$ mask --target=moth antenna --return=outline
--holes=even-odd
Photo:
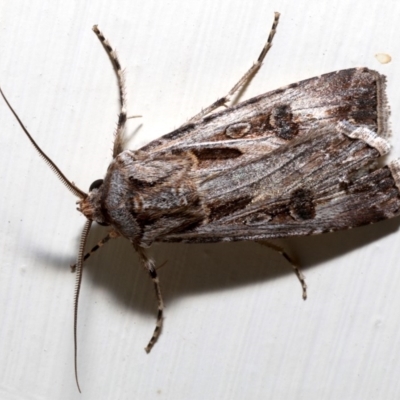
[[[91,220],[87,220],[84,226],[81,237],[78,256],[76,271],[76,279],[74,301],[74,355],[75,377],[77,386],[80,393],[81,391],[78,378],[77,359],[77,329],[78,307],[78,303],[81,285],[82,278],[83,264],[84,252],[87,239],[91,226],[92,222]]]
[[[99,29],[97,25],[94,25],[92,29],[95,33],[102,44],[108,55],[112,64],[117,77],[120,101],[120,111],[116,128],[113,149],[113,159],[120,153],[124,150],[124,138],[125,124],[127,119],[126,102],[125,77],[124,71],[122,70],[121,65],[116,52],[111,46],[110,44]]]
[[[7,105],[11,111],[21,127],[24,132],[36,150],[39,154],[44,160],[50,168],[57,176],[61,181],[73,194],[82,199],[86,198],[88,195],[77,187],[70,181],[69,181],[57,166],[41,149],[32,137],[8,101],[1,88],[0,87],[0,92]]]

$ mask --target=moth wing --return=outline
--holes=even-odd
[[[204,212],[204,219],[195,226],[160,237],[158,241],[197,242],[206,242],[240,240],[257,240],[282,237],[314,234],[351,228],[375,222],[398,215],[400,208],[400,161],[395,161],[379,169],[376,161],[381,156],[388,153],[390,147],[387,141],[365,126],[355,126],[347,122],[342,122],[333,127],[326,127],[320,130],[313,130],[250,163],[238,163],[230,169],[209,174],[199,173],[200,169],[195,169],[191,177],[196,184]]]
[[[246,140],[261,142],[263,147],[263,153],[271,152],[284,145],[307,134],[311,130],[318,130],[327,125],[333,125],[342,120],[350,121],[354,125],[366,126],[383,137],[388,134],[387,118],[389,114],[385,92],[385,77],[377,72],[364,68],[353,68],[333,72],[295,83],[250,99],[225,110],[205,116],[198,123],[188,123],[139,149],[151,157],[159,158],[161,153],[177,151],[188,145],[203,143],[226,142],[232,144]]]

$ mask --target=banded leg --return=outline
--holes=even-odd
[[[282,255],[291,265],[302,287],[302,296],[305,301],[307,298],[307,286],[305,280],[305,278],[300,269],[295,262],[282,247],[276,245],[266,241],[257,241],[257,243],[272,249],[276,251]]]
[[[117,77],[119,91],[120,105],[120,109],[114,141],[113,150],[113,159],[120,153],[124,150],[124,135],[125,125],[127,118],[126,103],[125,80],[124,72],[122,69],[116,52],[111,46],[100,30],[99,30],[97,25],[94,25],[92,29],[96,34],[106,51],[110,59]]]
[[[154,261],[148,257],[143,248],[135,245],[133,246],[138,253],[141,261],[144,267],[149,274],[153,282],[158,305],[158,308],[156,324],[153,334],[148,344],[145,349],[146,352],[149,353],[160,335],[162,329],[163,317],[163,313],[164,305],[161,292],[158,276],[156,270]]]
[[[189,120],[190,123],[196,122],[206,115],[218,108],[225,105],[230,101],[231,97],[248,83],[258,71],[262,65],[264,59],[269,50],[272,46],[272,42],[275,35],[280,15],[277,11],[275,15],[272,27],[270,31],[269,36],[266,43],[261,52],[256,62],[243,76],[233,87],[228,93],[227,95],[219,99],[196,115]]]
[[[90,251],[85,254],[83,258],[83,262],[87,260],[90,256],[104,245],[111,239],[117,238],[121,235],[115,231],[111,231],[93,247]],[[76,262],[75,264],[71,265],[71,272],[75,272],[77,266]]]

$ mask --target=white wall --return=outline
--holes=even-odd
[[[31,147],[4,103],[0,100],[0,257],[0,399],[352,399],[399,399],[400,353],[400,275],[398,219],[343,233],[289,240],[290,249],[300,258],[309,288],[309,299],[303,303],[298,282],[285,261],[267,249],[252,243],[205,245],[157,245],[151,250],[158,263],[169,262],[159,271],[166,304],[163,334],[149,356],[143,350],[154,328],[156,310],[151,282],[141,269],[132,248],[122,240],[111,243],[87,264],[84,273],[79,319],[79,372],[83,395],[79,395],[74,382],[72,313],[74,278],[68,266],[74,262],[84,218],[75,210],[75,198],[60,184]],[[393,156],[400,156],[400,85],[399,2],[364,1],[242,0],[200,1],[60,1],[17,0],[0,3],[0,84],[35,139],[70,179],[86,191],[93,180],[103,176],[110,160],[112,135],[118,110],[115,79],[107,57],[90,27],[97,22],[116,49],[126,69],[130,114],[142,114],[143,119],[129,121],[129,134],[142,125],[130,143],[130,148],[136,148],[182,124],[185,120],[224,94],[256,59],[270,29],[274,10],[283,13],[274,45],[262,69],[244,94],[244,99],[305,78],[348,67],[366,66],[388,75],[388,94],[392,110]],[[377,53],[389,53],[394,61],[383,66],[373,57]],[[91,245],[105,232],[97,226],[91,236]]]

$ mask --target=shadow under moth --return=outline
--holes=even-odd
[[[267,41],[257,61],[227,94],[190,119],[187,123],[136,151],[124,150],[124,132],[127,119],[124,74],[117,55],[96,25],[93,29],[106,51],[115,70],[119,88],[120,110],[113,147],[113,158],[103,179],[94,180],[87,193],[75,186],[37,145],[1,91],[2,96],[35,148],[67,188],[79,198],[78,209],[87,219],[82,234],[76,266],[76,285],[74,305],[75,374],[78,387],[77,362],[77,329],[78,301],[82,277],[83,262],[94,252],[111,239],[122,236],[130,241],[153,282],[158,306],[156,328],[145,350],[149,352],[160,335],[163,319],[163,302],[155,263],[145,250],[154,242],[174,242],[197,243],[248,240],[256,241],[293,236],[318,234],[357,227],[400,215],[400,161],[396,160],[382,166],[377,161],[390,151],[388,119],[389,113],[385,92],[385,76],[363,67],[336,71],[289,85],[218,111],[223,106],[248,83],[261,66],[264,58],[272,44],[280,14],[275,12],[275,18]],[[93,221],[109,227],[108,233],[90,252],[85,254],[85,244]],[[306,298],[306,287],[302,274],[284,250],[269,244],[281,253],[292,265],[302,285],[303,297]]]

